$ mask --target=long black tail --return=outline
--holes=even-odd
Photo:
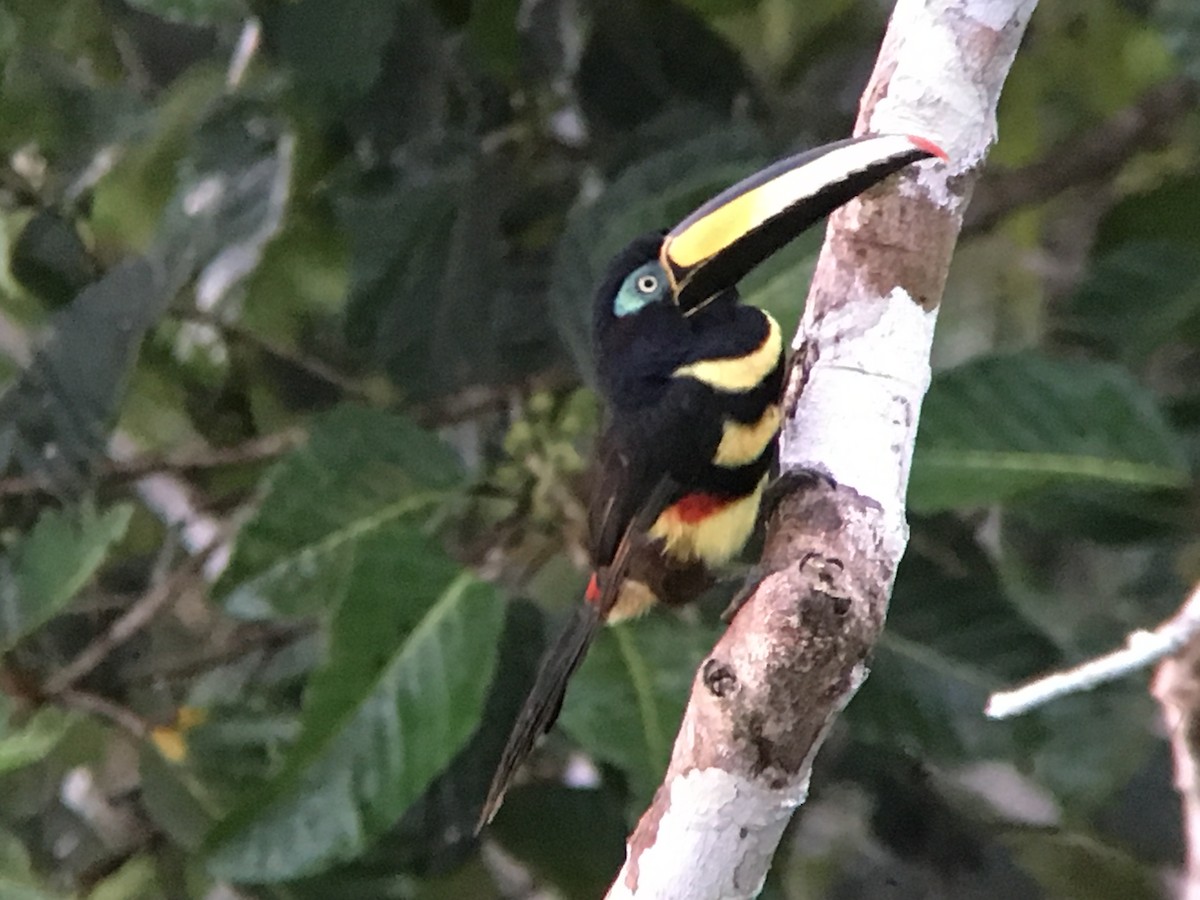
[[[568,682],[581,662],[603,621],[597,607],[591,603],[579,603],[575,614],[542,659],[535,682],[515,723],[491,784],[488,795],[476,827],[476,832],[490,822],[496,813],[514,776],[533,748],[537,740],[553,725],[561,710]]]

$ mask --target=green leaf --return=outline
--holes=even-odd
[[[1102,258],[1121,249],[1125,245],[1137,242],[1166,242],[1177,245],[1192,246],[1200,223],[1200,176],[1190,172],[1167,178],[1151,190],[1130,195],[1114,205],[1100,223],[1093,252]],[[1149,306],[1144,311],[1153,311]]]
[[[901,747],[930,760],[958,762],[988,754],[1011,757],[1017,754],[1020,723],[987,721],[982,712],[989,692],[1060,661],[1054,644],[1021,614],[1007,598],[1000,576],[968,527],[951,516],[932,519],[917,518],[913,523],[913,537],[898,570],[888,624],[871,664],[871,674],[846,713],[858,739],[885,747]]]
[[[404,813],[461,749],[477,725],[488,690],[504,618],[504,606],[492,587],[461,574],[437,596],[413,589],[425,579],[400,577],[391,582],[405,594],[382,606],[371,593],[350,593],[334,623],[328,663],[312,680],[306,704],[303,731],[280,772],[234,810],[209,836],[209,869],[216,877],[249,882],[273,882],[312,874],[360,854]],[[396,548],[381,540],[370,551],[378,565],[398,551],[408,565],[397,572],[419,570],[423,559],[437,559],[435,548],[413,546]],[[402,626],[417,619],[411,631]]]
[[[67,896],[42,885],[33,871],[28,852],[16,837],[6,832],[0,831],[0,896],[7,900],[66,900]]]
[[[1030,490],[1055,482],[1088,481],[1124,485],[1135,490],[1186,487],[1189,478],[1181,444],[1155,405],[1154,398],[1119,367],[1091,362],[1058,360],[1028,354],[983,358],[936,376],[923,408],[909,491],[909,506],[919,511],[1002,502]]]
[[[41,710],[15,728],[10,719],[11,712],[6,698],[0,695],[0,775],[40,761],[51,752],[75,721],[74,717],[56,708],[48,707]]]
[[[596,639],[578,673],[573,677],[560,720],[566,731],[597,759],[617,766],[628,775],[636,799],[648,800],[661,780],[696,671],[718,635],[713,628],[663,614],[653,614],[639,621],[607,627]]]
[[[292,70],[301,96],[314,93],[331,106],[354,98],[366,92],[379,76],[386,46],[396,30],[397,17],[407,4],[393,0],[349,0],[339,5],[338,14],[332,17],[325,0],[297,0],[269,6],[264,17],[264,29],[280,59]]]
[[[27,369],[0,398],[0,471],[12,468],[42,478],[66,492],[77,492],[96,460],[104,454],[108,431],[146,330],[163,314],[169,296],[160,272],[143,259],[132,259],[115,267],[84,290],[52,319],[50,334]]]
[[[259,510],[238,537],[233,558],[217,587],[230,611],[243,617],[298,616],[335,608],[356,583],[362,583],[367,559],[359,552],[389,535],[408,536],[420,531],[429,514],[461,485],[461,468],[453,452],[439,440],[400,416],[344,405],[317,419],[309,442],[280,463],[269,480],[269,490]],[[399,564],[373,589],[385,597],[409,576]]]
[[[1159,0],[1154,6],[1153,17],[1163,34],[1166,43],[1176,56],[1184,72],[1193,79],[1200,78],[1200,8],[1190,0]]]
[[[87,503],[74,510],[45,509],[32,529],[15,544],[7,556],[0,558],[0,653],[6,651],[61,610],[90,579],[103,561],[112,545],[124,536],[133,508],[123,503],[100,514]]]
[[[183,22],[197,25],[220,24],[238,21],[247,15],[248,11],[243,0],[130,0],[132,5],[169,21]]]
[[[1192,245],[1181,241],[1135,239],[1124,244],[1097,260],[1068,304],[1065,329],[1097,342],[1131,362],[1141,361],[1162,344],[1179,335],[1181,328],[1200,314],[1200,256]]]
[[[1001,841],[1011,849],[1019,865],[1034,876],[1047,895],[1060,900],[1154,900],[1163,896],[1160,874],[1153,866],[1135,859],[1123,850],[1092,837],[1078,833],[1024,830],[1013,830],[1002,836]]]
[[[541,782],[517,787],[510,791],[496,820],[487,833],[536,874],[551,881],[569,897],[603,897],[624,860],[628,824],[615,791],[571,788],[563,785]],[[589,836],[585,842],[578,839],[581,833]]]

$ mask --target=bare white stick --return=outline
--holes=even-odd
[[[761,563],[766,576],[699,669],[662,786],[629,839],[627,860],[607,896],[661,900],[730,900],[758,895],[785,827],[806,796],[813,760],[830,726],[866,676],[865,661],[882,628],[894,573],[907,541],[904,501],[920,405],[929,381],[929,352],[946,273],[972,185],[994,136],[998,97],[1036,0],[898,0],[872,79],[863,97],[856,132],[916,134],[940,144],[952,161],[914,166],[886,187],[851,202],[832,216],[798,335],[780,457],[785,472],[822,471],[833,479],[796,482],[772,518]]]
[[[994,693],[986,705],[986,714],[995,720],[1023,714],[1058,698],[1091,690],[1100,685],[1120,678],[1174,655],[1200,633],[1200,584],[1197,584],[1177,614],[1152,631],[1137,630],[1127,637],[1125,647],[1067,670],[1040,677],[1015,689]]]
[[[236,90],[240,85],[252,60],[255,56],[261,43],[262,24],[258,18],[252,16],[246,20],[240,33],[228,66],[226,82],[228,90]]]

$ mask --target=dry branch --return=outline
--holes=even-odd
[[[785,826],[806,796],[813,758],[830,726],[865,677],[867,659],[881,631],[895,570],[907,541],[904,498],[920,406],[930,378],[929,353],[943,286],[969,194],[995,135],[995,104],[1036,0],[899,0],[860,110],[856,132],[915,133],[941,144],[953,161],[948,165],[925,163],[833,215],[796,343],[781,457],[785,473],[819,472],[824,476],[802,480],[775,510],[762,562],[772,574],[765,578],[700,668],[663,784],[629,840],[627,860],[608,896],[615,898],[737,898],[757,895]]]

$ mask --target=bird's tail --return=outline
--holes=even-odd
[[[499,763],[476,827],[477,831],[490,822],[496,813],[514,776],[542,734],[549,730],[560,713],[569,680],[581,662],[603,621],[602,615],[596,605],[590,602],[579,604],[574,615],[543,658],[534,684],[515,723]]]

